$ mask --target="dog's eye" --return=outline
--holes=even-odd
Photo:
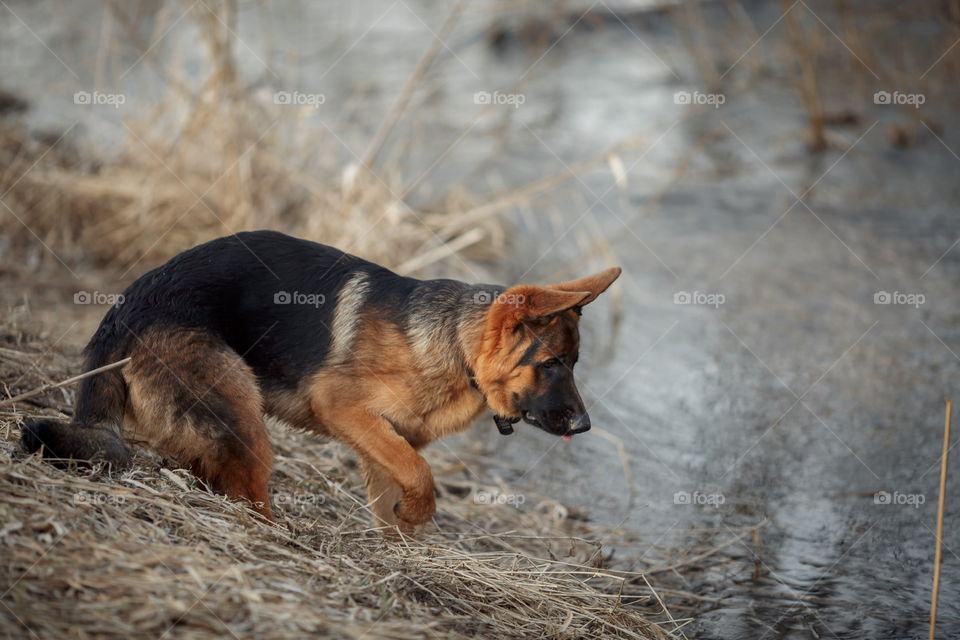
[[[558,358],[552,358],[552,359],[542,362],[539,366],[547,369],[552,368],[558,366],[562,364],[561,360]]]

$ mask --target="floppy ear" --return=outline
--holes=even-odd
[[[585,291],[590,293],[584,300],[579,303],[579,307],[585,305],[593,301],[602,293],[618,278],[622,271],[620,267],[612,267],[598,273],[578,279],[548,286],[549,288],[561,291]]]

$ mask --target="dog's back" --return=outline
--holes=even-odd
[[[305,371],[321,364],[329,351],[339,293],[359,273],[367,274],[368,297],[382,307],[401,306],[417,281],[399,276],[382,267],[329,246],[269,231],[241,232],[197,246],[142,276],[124,294],[124,303],[110,309],[87,347],[89,352],[125,350],[136,336],[157,328],[198,329],[215,335],[244,358],[264,384],[294,386]]]

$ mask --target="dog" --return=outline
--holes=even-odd
[[[271,231],[254,231],[219,238],[186,251],[136,280],[105,316],[85,350],[87,371],[130,356],[129,364],[85,379],[80,384],[72,422],[37,420],[26,423],[21,441],[28,452],[40,450],[48,460],[104,460],[119,469],[130,463],[130,449],[123,438],[140,441],[185,466],[216,492],[249,501],[260,515],[272,522],[267,486],[272,466],[272,451],[264,421],[265,415],[346,443],[358,454],[375,523],[408,531],[428,521],[436,511],[433,474],[418,451],[432,441],[466,429],[487,408],[503,434],[521,420],[564,438],[590,430],[590,420],[574,381],[573,369],[578,357],[580,312],[615,281],[622,270],[614,267],[591,276],[546,287],[473,285],[451,280],[416,280],[331,247]]]

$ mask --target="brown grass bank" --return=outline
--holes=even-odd
[[[339,447],[273,424],[276,465],[271,487],[278,527],[260,524],[244,506],[211,493],[184,470],[171,469],[155,455],[140,450],[133,469],[111,477],[103,468],[60,470],[22,453],[17,441],[24,418],[69,411],[72,389],[41,395],[35,402],[0,408],[0,542],[5,560],[0,565],[0,636],[15,637],[289,637],[471,638],[476,637],[529,638],[669,638],[675,626],[664,613],[662,626],[649,621],[647,612],[657,609],[657,598],[638,575],[604,571],[601,545],[586,541],[589,530],[548,499],[533,499],[534,509],[520,510],[475,499],[479,492],[492,489],[469,471],[479,460],[466,463],[452,454],[433,450],[441,508],[435,520],[416,538],[390,539],[369,528],[361,481],[352,458]],[[6,396],[68,375],[78,360],[9,324],[0,328],[0,381]]]

